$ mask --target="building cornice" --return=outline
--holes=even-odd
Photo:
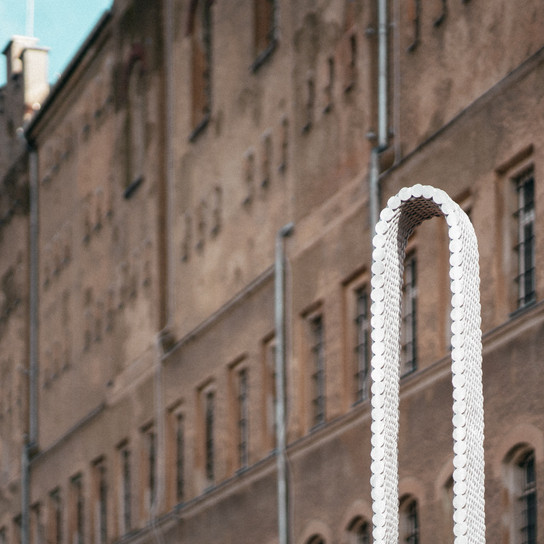
[[[40,110],[36,113],[27,126],[24,133],[27,141],[32,144],[35,138],[40,124],[46,115],[53,106],[61,92],[71,80],[77,70],[87,55],[90,49],[99,39],[103,34],[109,23],[112,18],[112,10],[106,10],[102,15],[72,59],[59,78],[44,101]]]

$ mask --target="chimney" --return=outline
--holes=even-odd
[[[16,94],[21,96],[24,120],[28,120],[33,112],[39,109],[43,101],[49,92],[48,73],[48,49],[37,45],[38,39],[33,37],[19,36],[13,36],[3,52],[7,60],[7,92],[14,98]],[[15,87],[11,94],[9,90],[15,83]]]
[[[17,36],[13,36],[12,38],[3,51],[3,53],[6,57],[7,63],[7,79],[8,83],[15,75],[23,73],[23,67],[21,57],[23,50],[28,47],[36,46],[38,39],[33,37]]]
[[[49,93],[48,72],[48,48],[34,46],[25,47],[22,52],[20,58],[22,61],[23,71],[25,122],[33,112],[39,110],[43,102]]]

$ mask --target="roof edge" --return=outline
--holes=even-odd
[[[33,139],[32,133],[47,111],[82,61],[89,48],[96,42],[112,17],[112,9],[105,10],[83,43],[72,58],[47,96],[41,108],[30,121],[24,132],[26,140],[30,143]]]

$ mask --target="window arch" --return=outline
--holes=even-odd
[[[399,544],[419,544],[419,510],[417,500],[412,496],[406,496],[400,501],[399,518],[400,523],[399,530]]]
[[[372,529],[371,525],[367,520],[360,516],[358,516],[352,520],[348,527],[348,537],[347,542],[350,544],[371,544],[371,539]]]
[[[306,544],[326,544],[324,537],[319,534],[313,534],[306,542]]]
[[[537,488],[535,454],[534,448],[527,446],[517,446],[507,458],[507,471],[508,479],[506,483],[510,493],[510,526],[511,542],[515,544],[536,544],[537,540]]]

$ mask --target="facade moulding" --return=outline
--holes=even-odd
[[[538,328],[544,321],[544,301],[541,301],[529,306],[521,311],[512,314],[510,318],[503,323],[488,331],[484,331],[482,338],[484,355],[489,352],[499,348],[503,345],[510,342],[519,335],[528,330],[534,328]]]
[[[222,481],[186,502],[178,504],[174,508],[179,518],[188,517],[197,514],[209,508],[210,504],[216,503],[224,500],[228,500],[229,496],[239,493],[241,489],[251,485],[255,482],[267,477],[274,478],[276,473],[275,454],[272,450],[269,455],[250,466],[236,473],[227,479]]]
[[[525,77],[532,74],[538,69],[539,65],[544,64],[544,47],[542,47],[522,63],[459,112],[451,119],[443,125],[439,129],[396,162],[389,168],[380,174],[379,179],[384,180],[439,138],[445,134],[455,126],[466,118],[469,120],[475,116],[476,112],[484,108],[499,96],[505,93],[506,89],[514,85]]]
[[[346,413],[326,422],[308,433],[292,441],[287,444],[287,451],[291,460],[293,460],[305,450],[316,448],[323,444],[332,440],[336,440],[348,430],[355,427],[370,421],[370,402],[366,401],[359,404]]]
[[[30,464],[35,465],[50,454],[64,443],[68,441],[72,435],[93,421],[97,417],[104,412],[106,405],[105,403],[101,403],[93,410],[88,413],[88,414],[50,445],[46,448],[38,452],[35,456],[30,459]]]
[[[333,195],[328,200],[297,221],[297,237],[292,240],[291,252],[295,259],[304,252],[312,248],[322,240],[324,232],[329,232],[342,225],[346,220],[360,215],[369,203],[367,187],[364,183],[365,176],[358,174],[340,190]],[[330,210],[336,211],[333,215]]]
[[[112,19],[112,12],[108,9],[103,14],[61,75],[46,98],[42,106],[29,123],[25,130],[25,137],[27,141],[32,142],[38,129],[40,123],[45,116],[56,104],[57,98],[76,72],[81,67],[91,48],[94,45],[102,38],[103,42],[106,36],[105,31],[109,23]]]
[[[150,542],[150,535],[156,539],[157,532],[161,534],[161,536],[167,531],[174,528],[178,521],[175,510],[172,510],[167,513],[154,519],[141,528],[135,529],[115,540],[116,544],[121,544],[125,542],[130,542],[131,544],[146,543]]]
[[[177,350],[187,343],[205,332],[224,316],[227,313],[264,286],[268,281],[272,281],[274,277],[274,266],[272,265],[259,275],[242,290],[207,318],[180,339],[170,348],[163,354],[162,358],[165,362],[171,358]]]

